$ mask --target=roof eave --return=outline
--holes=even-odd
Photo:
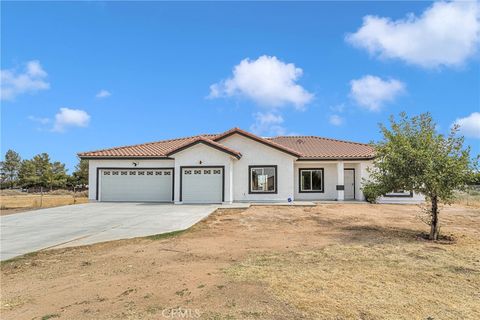
[[[228,154],[238,159],[242,158],[242,154],[239,152],[233,152],[229,150],[216,145],[217,144],[209,143],[208,141],[202,140],[197,140],[192,142],[191,142],[184,145],[167,153],[167,156],[170,156],[200,143],[204,144],[217,150]]]
[[[166,156],[121,156],[119,155],[113,156],[97,155],[99,156],[93,155],[85,155],[77,154],[77,155],[80,159],[84,159],[89,160],[87,159],[108,160],[132,160],[130,159],[139,160],[149,160],[147,159],[154,160],[158,159],[163,160],[173,160],[173,158]]]
[[[368,156],[370,157],[301,157],[296,160],[299,161],[357,161],[366,160],[364,161],[371,160],[372,160],[376,157],[372,156]]]
[[[247,134],[242,130],[241,129],[235,128],[235,130],[231,130],[226,132],[226,133],[220,135],[214,139],[212,139],[216,142],[224,139],[234,134],[238,134],[245,137],[275,149],[282,152],[289,154],[294,157],[298,158],[302,156],[302,154],[281,146],[277,146],[277,143],[256,136],[252,134],[251,135]]]

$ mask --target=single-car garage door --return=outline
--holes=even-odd
[[[223,167],[210,167],[206,168],[182,168],[181,172],[182,176],[181,187],[181,191],[182,201],[186,203],[221,203],[223,200],[223,194],[224,184],[223,171]]]
[[[99,201],[120,201],[159,202],[172,201],[173,189],[173,169],[153,169],[144,168],[140,169],[103,169],[99,170]]]

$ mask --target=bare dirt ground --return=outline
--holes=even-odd
[[[252,207],[247,210],[220,210],[188,231],[171,235],[111,242],[76,248],[45,251],[3,263],[1,273],[1,319],[280,319],[480,319],[480,212],[478,208],[455,205],[442,210],[442,233],[454,237],[455,241],[429,242],[418,236],[428,228],[416,217],[419,211],[417,205],[322,204],[315,207]]]

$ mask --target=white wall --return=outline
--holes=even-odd
[[[426,198],[421,194],[414,193],[412,197],[379,197],[377,200],[378,203],[407,204],[415,204],[423,202]],[[373,161],[363,162],[361,171],[362,173],[362,178],[368,179],[369,174],[367,170],[373,165]],[[362,200],[365,200],[363,193],[362,194]]]
[[[175,160],[175,179],[174,186],[175,184],[174,196],[175,202],[179,202],[180,198],[180,167],[185,166],[225,166],[225,198],[224,202],[228,203],[232,201],[232,189],[231,172],[233,168],[232,163],[236,162],[237,160],[228,154],[200,143],[198,144],[172,155]]]
[[[404,203],[405,204],[416,204],[425,201],[425,197],[421,194],[415,193],[414,192],[412,197],[386,197],[388,196],[379,197],[377,200],[378,203],[391,203],[400,204]]]
[[[317,161],[318,162],[310,161],[296,161],[294,169],[295,175],[294,179],[295,187],[295,200],[337,200],[337,194],[336,185],[338,184],[337,169],[337,162]],[[324,168],[324,193],[299,193],[299,168]],[[367,174],[366,169],[370,161],[354,162],[348,162],[344,161],[344,169],[348,169],[352,168],[355,169],[355,199],[363,201],[364,200],[364,196],[361,190],[362,182],[362,178]]]
[[[97,185],[96,181],[97,177],[97,168],[168,168],[174,168],[174,161],[169,159],[163,160],[139,160],[135,159],[123,160],[109,160],[89,159],[89,201],[96,201],[96,189]],[[138,164],[136,167],[134,164],[134,162]]]
[[[295,200],[335,200],[337,197],[336,184],[337,186],[337,168],[335,163],[315,162],[296,162],[295,165],[294,175],[295,195]],[[324,168],[324,193],[299,193],[299,168]]]
[[[294,197],[294,162],[297,158],[288,154],[238,134],[234,134],[218,142],[242,153],[242,159],[233,162],[233,201],[274,201],[285,202]],[[248,165],[277,165],[277,193],[261,194],[249,194],[249,172]]]

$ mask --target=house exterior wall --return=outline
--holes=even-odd
[[[336,184],[337,186],[337,169],[335,163],[321,162],[313,162],[309,161],[301,162],[300,161],[295,163],[294,170],[294,180],[295,196],[295,200],[305,200],[309,201],[318,200],[335,200],[337,197]],[[299,169],[303,168],[324,168],[324,193],[301,193],[300,190],[299,180],[300,182]]]
[[[414,192],[412,197],[392,197],[384,196],[380,197],[377,199],[377,203],[382,203],[403,204],[415,204],[423,202],[425,200],[425,196],[421,194],[415,193]],[[362,171],[362,178],[368,178],[369,174],[368,172],[368,168],[372,167],[373,163],[372,161],[368,161],[363,163],[361,169],[362,167],[361,173]],[[359,200],[366,200],[362,192],[362,198]]]
[[[174,160],[169,159],[161,160],[124,159],[118,160],[91,159],[90,159],[89,160],[89,201],[96,201],[97,185],[97,168],[174,168]],[[137,163],[137,166],[134,165],[134,162]]]
[[[392,197],[384,196],[380,197],[377,199],[377,203],[386,203],[405,204],[415,204],[423,202],[426,198],[421,194],[415,193],[410,197]]]
[[[294,168],[295,174],[294,178],[295,188],[295,200],[305,200],[309,201],[320,200],[337,200],[337,194],[336,185],[338,184],[337,167],[338,161],[296,161]],[[300,181],[299,170],[302,168],[324,168],[324,193],[301,193],[300,190],[299,179]],[[368,174],[365,169],[368,165],[370,161],[355,162],[350,163],[344,161],[344,169],[355,169],[355,200],[365,200],[363,193],[361,190],[362,182],[362,178]]]
[[[350,163],[345,163],[345,168],[351,168],[355,169],[355,200],[364,201],[365,199],[362,189],[364,179],[368,178],[369,173],[368,175],[367,168],[371,165],[371,161],[360,161],[362,162]]]
[[[225,197],[224,202],[229,203],[233,201],[232,194],[232,189],[233,183],[232,178],[233,162],[238,161],[231,156],[223,152],[202,144],[198,144],[181,151],[171,156],[175,159],[174,164],[175,169],[174,196],[175,203],[180,203],[180,183],[181,167],[204,166],[224,166],[225,186]]]
[[[97,168],[174,168],[174,199],[176,203],[180,203],[180,183],[181,167],[210,166],[219,166],[224,167],[224,203],[230,203],[234,201],[241,202],[285,202],[290,198],[298,201],[335,200],[339,198],[339,193],[336,189],[338,182],[340,161],[297,161],[295,157],[264,144],[238,134],[234,134],[220,141],[224,145],[240,152],[243,156],[238,159],[226,153],[201,143],[173,154],[171,159],[89,159],[89,201],[96,201],[97,189],[101,182],[97,185]],[[253,165],[277,166],[277,193],[254,194],[249,192],[249,181],[250,177],[249,168]],[[324,193],[301,193],[299,183],[299,168],[322,168],[324,172]],[[363,161],[342,161],[344,169],[355,168],[355,199],[362,201],[366,200],[361,189],[363,180],[368,177],[368,169],[373,163],[368,160]],[[418,203],[424,201],[425,197],[414,193],[412,197],[382,197],[378,198],[378,203]]]
[[[284,152],[237,134],[235,134],[219,141],[221,144],[239,151],[242,155],[241,159],[233,162],[233,200],[238,202],[249,201],[261,202],[266,201],[287,202],[289,198],[294,198],[294,162],[296,158]],[[249,192],[249,165],[277,165],[277,193],[255,194]]]

